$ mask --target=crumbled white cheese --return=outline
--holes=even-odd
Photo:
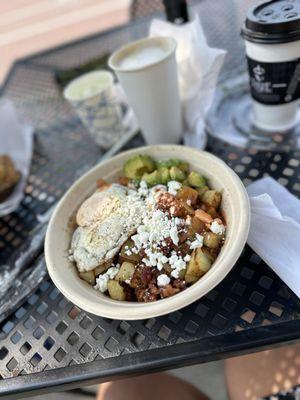
[[[176,210],[175,206],[171,206],[169,210],[171,215],[174,215]]]
[[[166,274],[162,274],[158,276],[157,280],[157,284],[159,287],[163,287],[169,284],[170,283],[170,279]]]
[[[179,274],[182,269],[183,269],[185,268],[178,269],[180,268],[178,268],[174,269],[171,273],[171,276],[175,278],[176,279],[178,279],[179,278]]]
[[[131,237],[135,246],[130,250],[134,252],[139,252],[142,248],[145,252],[145,256],[142,260],[145,265],[155,267],[160,271],[162,270],[165,264],[167,264],[171,267],[172,271],[171,275],[178,279],[180,271],[186,267],[186,261],[182,257],[177,255],[175,251],[172,252],[170,257],[166,257],[160,250],[161,246],[166,246],[166,239],[170,238],[175,245],[179,245],[179,234],[185,225],[185,221],[181,218],[175,217],[170,218],[168,214],[160,210],[156,209],[155,210],[147,214],[143,220],[143,224],[137,228],[137,233]]]
[[[145,197],[148,196],[149,192],[147,184],[145,181],[141,181],[140,184],[140,188],[139,186],[138,192],[140,195]]]
[[[219,224],[218,222],[214,220],[211,224],[210,229],[213,233],[222,235],[223,233],[224,235],[225,230],[225,226],[223,224]]]
[[[157,185],[153,187],[148,191],[148,195],[145,199],[146,205],[147,205],[149,209],[153,209],[153,208],[156,204],[158,199],[160,196],[162,192],[166,192],[167,189],[166,186],[162,185]]]
[[[167,185],[168,185],[168,192],[173,195],[176,196],[177,192],[182,186],[182,184],[180,182],[176,181],[169,181]]]
[[[148,186],[146,182],[142,180],[140,183],[140,188],[143,189],[148,189]]]
[[[119,264],[117,264],[116,267],[111,267],[103,274],[99,275],[98,279],[97,277],[96,280],[96,285],[93,287],[103,293],[107,290],[107,284],[109,280],[114,279],[114,278],[117,274],[119,270]]]
[[[186,262],[189,262],[191,260],[191,256],[188,254],[182,259]]]
[[[185,221],[186,225],[189,225],[190,226],[192,222],[192,219],[190,215],[187,216]]]
[[[146,248],[145,251],[147,257],[143,258],[142,261],[148,266],[156,266],[158,270],[162,270],[164,263],[165,265],[168,261],[168,258],[162,253],[158,251],[156,252],[149,248]]]
[[[166,238],[170,237],[170,232],[172,229],[172,235],[174,240],[174,244],[178,244],[177,238],[178,234],[178,227],[180,224],[184,224],[184,221],[178,218],[169,218],[167,213],[160,210],[155,210],[146,215],[143,220],[143,225],[140,225],[137,229],[137,233],[132,236],[135,246],[138,250],[142,248],[146,249],[149,248],[153,248],[153,245],[163,242]]]
[[[175,245],[178,245],[179,241],[177,226],[172,226],[170,230],[170,236],[172,240]]]
[[[168,262],[170,266],[172,269],[171,276],[172,276],[177,279],[178,277],[179,279],[179,273],[186,267],[186,263],[182,257],[178,255],[175,251],[172,251],[171,255],[168,260]]]
[[[198,234],[199,233],[194,234],[196,235],[196,239],[190,244],[190,249],[194,250],[195,249],[199,248],[203,246],[203,236]]]
[[[167,189],[168,188],[164,185],[160,184],[153,186],[151,190],[151,192],[155,193],[159,192],[163,192],[161,191],[165,192]]]

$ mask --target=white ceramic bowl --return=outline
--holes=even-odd
[[[109,318],[130,320],[150,318],[169,313],[186,306],[202,297],[217,285],[228,273],[234,265],[242,251],[246,241],[249,229],[250,215],[249,201],[245,188],[236,174],[221,160],[209,153],[182,146],[170,145],[159,145],[139,148],[124,152],[96,166],[77,181],[66,193],[60,201],[49,223],[45,241],[45,254],[48,271],[51,278],[59,290],[74,304],[90,313]],[[100,178],[112,181],[120,174],[124,161],[130,157],[139,154],[147,154],[159,160],[171,158],[179,158],[186,161],[190,164],[191,169],[198,171],[208,178],[209,184],[214,188],[222,191],[223,196],[222,205],[227,221],[227,233],[225,243],[217,259],[210,270],[198,281],[187,289],[172,297],[149,303],[123,302],[113,300],[92,288],[89,284],[79,278],[75,266],[68,258],[68,253],[72,232],[70,221],[79,206],[96,188],[96,180]]]

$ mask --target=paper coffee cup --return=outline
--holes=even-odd
[[[114,70],[122,86],[135,113],[147,144],[179,143],[182,136],[182,121],[177,72],[177,66],[175,57],[176,43],[174,39],[167,37],[154,37],[140,40],[127,45],[118,50],[111,56],[108,62],[110,67]]]
[[[253,99],[252,116],[253,123],[257,128],[267,131],[275,131],[284,132],[294,127],[297,121],[297,112],[300,96],[300,3],[287,0],[272,0],[256,6],[249,10],[242,32],[245,43],[249,74],[251,94]]]

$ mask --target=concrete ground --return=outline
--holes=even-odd
[[[218,361],[179,369],[170,371],[168,373],[172,374],[194,385],[212,400],[228,400],[225,383],[224,372],[224,364],[222,361]],[[83,395],[78,395],[74,396],[74,394],[65,392],[66,393],[61,393],[49,394],[41,396],[32,397],[33,400],[88,400],[92,397]],[[97,386],[92,386],[90,387],[85,387],[82,389],[96,394]]]
[[[119,25],[126,23],[129,19],[129,7],[131,0],[8,0],[0,0],[0,51],[1,55],[0,74],[0,85],[4,79],[12,63],[17,59],[60,44]]]
[[[187,381],[195,386],[205,394],[212,400],[228,400],[226,389],[224,371],[224,361],[219,361],[188,367],[182,368],[175,370],[169,372],[178,377]]]

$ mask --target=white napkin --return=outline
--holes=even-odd
[[[12,102],[3,98],[0,102],[0,154],[6,154],[10,156],[15,164],[16,168],[21,172],[22,176],[20,181],[10,196],[4,202],[0,203],[0,217],[13,212],[18,206],[22,199],[27,177],[29,172],[32,154],[33,131],[33,127],[21,121]]]
[[[212,102],[219,72],[222,65],[226,51],[209,47],[198,15],[196,15],[193,21],[182,25],[178,25],[156,19],[153,20],[150,27],[150,36],[172,36],[177,42],[176,56],[178,65],[178,74],[180,93],[183,109],[183,114],[186,130],[184,137],[184,141],[187,145],[200,148],[204,148],[206,143],[206,139],[204,131],[204,118]]]
[[[247,191],[250,197],[251,211],[251,222],[248,240],[249,245],[276,273],[295,293],[300,298],[300,200],[295,197],[285,188],[278,183],[273,178],[267,177],[256,181],[247,187]]]

